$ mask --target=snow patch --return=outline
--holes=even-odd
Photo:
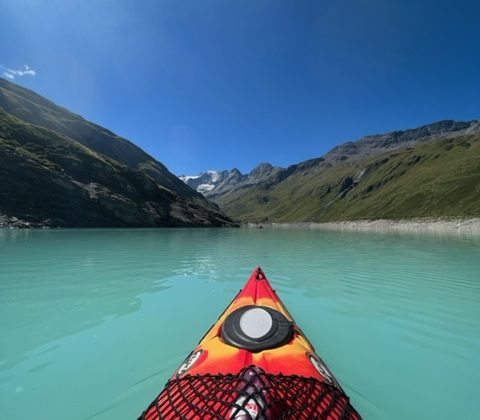
[[[212,182],[216,183],[219,179],[219,175],[220,176],[218,172],[213,170],[210,170],[206,172],[210,175]]]
[[[214,189],[215,187],[215,185],[211,184],[201,184],[197,187],[197,191],[203,194],[203,193],[208,192]]]
[[[196,176],[179,176],[179,180],[180,178],[183,182],[187,183],[186,182],[191,179],[196,179],[200,177],[200,175]]]

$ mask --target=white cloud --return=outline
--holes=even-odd
[[[0,66],[5,70],[2,74],[2,76],[11,80],[15,80],[16,77],[20,77],[25,76],[35,77],[36,75],[36,71],[31,68],[27,65],[24,65],[24,69],[14,70],[8,68],[4,66]]]

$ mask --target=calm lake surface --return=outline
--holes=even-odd
[[[371,233],[342,233],[304,230],[208,229],[140,229],[136,230],[52,230],[34,231],[0,230],[0,419],[22,419],[33,416],[37,419],[135,419],[158,393],[170,376],[243,285],[256,265],[260,265],[293,316],[350,396],[353,404],[365,419],[479,419],[480,406],[480,239]]]

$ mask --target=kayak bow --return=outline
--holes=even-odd
[[[140,417],[145,420],[168,419],[285,419],[341,419],[356,420],[362,418],[349,403],[348,398],[335,378],[299,328],[270,285],[261,268],[256,268],[244,287],[167,383],[165,388]]]

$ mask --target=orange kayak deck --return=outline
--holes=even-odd
[[[361,419],[360,415],[354,410],[340,385],[295,322],[271,286],[261,268],[256,268],[244,287],[170,379],[161,393],[150,405],[140,418],[148,420],[165,419],[274,419],[282,418],[303,419],[321,418],[326,419]]]

